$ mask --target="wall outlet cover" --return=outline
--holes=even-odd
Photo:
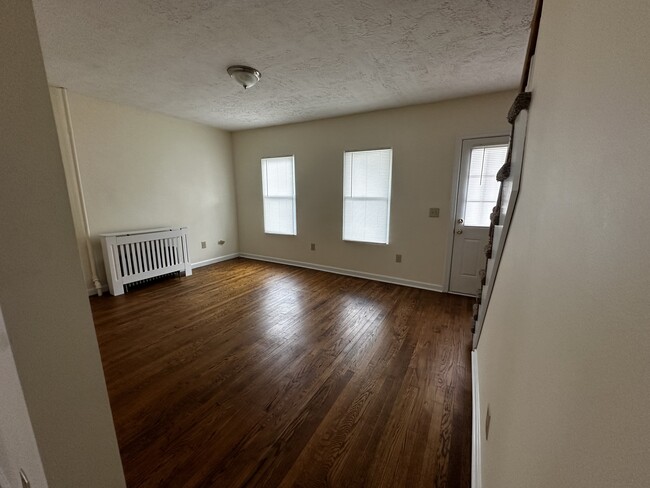
[[[396,254],[395,262],[397,263],[401,263],[402,261],[402,255],[400,254]]]
[[[208,246],[207,245],[206,241],[201,241],[201,248],[204,249]]]
[[[432,218],[438,218],[440,215],[440,209],[438,208],[430,208],[429,211],[429,217]]]
[[[316,247],[315,243],[311,243],[310,249],[313,251],[317,250],[316,249]]]

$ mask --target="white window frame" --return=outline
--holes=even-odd
[[[270,235],[297,235],[296,208],[296,188],[295,165],[295,155],[287,155],[285,156],[266,157],[261,159],[262,192],[263,221],[264,229],[264,233]],[[293,183],[292,194],[291,196],[271,196],[267,195],[267,189],[265,183],[266,178],[265,174],[266,170],[266,161],[277,159],[286,159],[291,157],[292,166],[291,166],[293,175],[292,179]],[[267,230],[266,207],[264,203],[267,199],[272,200],[288,200],[292,201],[293,213],[293,232],[286,233],[278,232],[274,232]]]
[[[343,160],[343,180],[342,184],[343,194],[342,231],[342,240],[346,242],[354,242],[379,245],[388,245],[390,241],[390,223],[392,196],[392,174],[393,148],[377,148],[361,150],[348,150],[344,151]],[[347,154],[352,153],[374,152],[376,151],[390,151],[389,168],[388,191],[386,198],[380,197],[345,197],[345,167]],[[387,205],[386,222],[386,231],[385,240],[381,242],[364,240],[350,239],[345,237],[345,215],[346,201],[386,201]]]

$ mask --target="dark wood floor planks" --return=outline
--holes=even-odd
[[[192,277],[162,281],[118,297],[93,297],[91,303],[128,487],[430,487],[469,487],[471,435],[470,321],[471,301],[466,298],[286,266],[238,259],[197,270]]]

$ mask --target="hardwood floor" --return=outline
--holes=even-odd
[[[172,279],[132,291],[122,297],[92,297],[91,302],[121,454],[128,487],[455,487],[469,488],[471,436],[470,299],[281,265],[238,259],[195,270],[193,277]]]

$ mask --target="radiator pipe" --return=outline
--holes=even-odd
[[[98,277],[92,248],[89,224],[85,200],[81,178],[77,152],[68,99],[66,88],[61,87],[63,98],[68,137],[71,148],[72,157],[80,203],[84,225],[86,249],[91,270],[92,280],[98,296],[102,296],[102,285]]]

